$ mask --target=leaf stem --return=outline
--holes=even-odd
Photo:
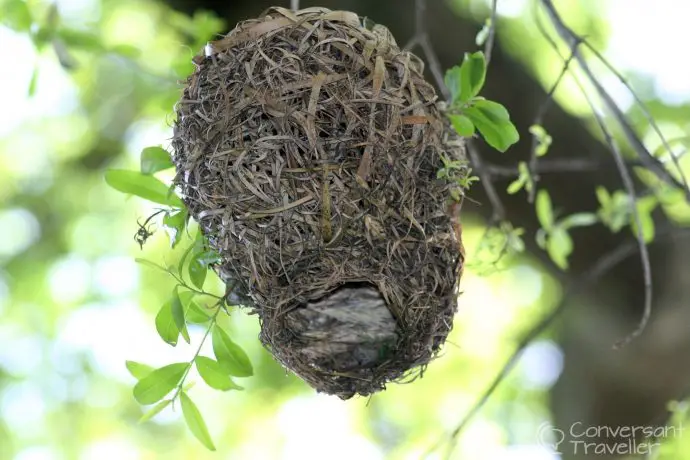
[[[222,304],[223,298],[215,305],[216,310],[210,319],[210,322],[191,360],[190,360],[180,381],[176,388],[175,392],[171,399],[173,402],[177,399],[179,395],[183,390],[184,383],[186,378],[194,363],[196,359],[199,355],[204,344],[209,335],[211,330],[215,325],[219,314],[222,309]]]
[[[182,281],[176,278],[178,282],[177,286],[182,287],[198,295],[200,295],[214,298],[215,299],[220,302],[224,299],[224,297],[216,295],[206,291],[201,290],[191,287]]]

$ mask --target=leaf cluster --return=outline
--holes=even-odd
[[[220,311],[227,311],[227,297],[214,294],[203,289],[209,269],[220,260],[219,254],[209,248],[200,228],[176,265],[166,267],[145,259],[135,259],[139,263],[164,272],[175,281],[170,297],[163,303],[155,317],[155,328],[161,339],[169,345],[175,347],[181,338],[187,343],[191,343],[190,327],[204,326],[205,331],[194,355],[189,361],[170,364],[156,368],[134,361],[125,363],[130,373],[138,380],[133,389],[134,398],[142,405],[153,405],[141,418],[142,422],[150,419],[175,402],[179,402],[186,423],[193,435],[210,450],[216,450],[199,409],[187,393],[194,383],[187,383],[190,370],[194,368],[205,383],[213,389],[223,391],[244,389],[232,379],[253,376],[253,367],[246,353],[217,322]],[[173,188],[157,178],[155,174],[173,167],[169,152],[160,147],[147,147],[141,152],[140,171],[113,169],[106,171],[105,180],[114,189],[127,194],[134,195],[164,206],[141,225],[138,234],[144,241],[151,233],[147,226],[152,218],[162,214],[162,224],[169,236],[171,248],[175,248],[183,239],[190,221],[189,211]],[[210,335],[214,357],[200,355],[201,348]]]
[[[234,381],[233,377],[249,377],[253,375],[253,367],[246,353],[217,322],[218,314],[227,308],[225,298],[202,290],[199,286],[188,284],[177,268],[167,268],[139,258],[138,261],[168,273],[179,282],[172,290],[171,298],[162,305],[155,319],[156,330],[163,341],[172,346],[176,346],[180,336],[188,343],[192,343],[188,328],[193,325],[201,325],[205,327],[205,331],[194,355],[189,361],[170,364],[156,369],[142,363],[131,361],[126,362],[129,371],[138,381],[133,390],[134,397],[142,405],[156,404],[142,416],[141,421],[148,420],[176,401],[180,401],[185,420],[190,430],[201,443],[211,450],[215,448],[200,412],[187,393],[190,387],[186,380],[191,369],[195,367],[199,376],[210,388],[221,391],[238,390],[244,389]],[[214,357],[200,355],[201,348],[210,335]],[[204,298],[214,300],[213,304],[207,307],[202,304]]]
[[[451,94],[448,117],[453,127],[460,136],[471,137],[478,131],[489,145],[499,151],[504,152],[519,140],[519,134],[510,119],[509,113],[503,105],[478,96],[485,83],[487,68],[486,61],[483,51],[472,53],[466,53],[463,62],[460,66],[455,66],[446,72],[444,81]]]

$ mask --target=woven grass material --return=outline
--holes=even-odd
[[[193,217],[198,221],[210,244],[223,258],[214,268],[261,320],[260,340],[282,364],[318,390],[346,399],[355,394],[367,395],[384,388],[387,382],[415,378],[435,355],[451,330],[464,258],[455,207],[449,205],[454,184],[435,178],[443,159],[465,161],[464,143],[447,125],[433,87],[423,77],[423,62],[411,53],[401,51],[385,26],[367,30],[354,13],[312,7],[296,12],[274,7],[257,19],[242,22],[223,39],[209,44],[194,60],[198,68],[188,79],[178,106],[173,141],[176,182]],[[365,308],[348,308],[357,297],[371,300],[371,321]]]

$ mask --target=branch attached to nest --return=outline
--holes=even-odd
[[[426,0],[415,0],[415,33],[404,49],[410,51],[419,45],[428,62],[430,70],[436,82],[437,86],[446,100],[450,99],[450,90],[445,86],[443,73],[439,59],[430,40],[426,27],[426,20],[425,22],[427,4]]]

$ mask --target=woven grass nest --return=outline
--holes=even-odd
[[[424,80],[422,60],[399,48],[385,26],[367,29],[355,13],[315,8],[292,11],[274,7],[255,19],[242,22],[224,38],[209,44],[194,60],[197,69],[188,79],[176,111],[173,142],[176,182],[193,217],[198,221],[210,246],[222,256],[214,268],[240,301],[260,317],[260,339],[279,362],[317,390],[346,399],[356,394],[367,395],[385,388],[387,382],[414,379],[437,353],[452,327],[464,257],[452,192],[459,185],[436,178],[443,159],[466,161],[463,141],[449,128],[432,85]]]

